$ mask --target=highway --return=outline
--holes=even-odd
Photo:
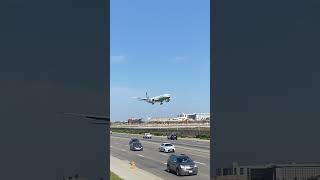
[[[180,140],[178,136],[178,141],[174,140],[168,140],[164,137],[152,137],[152,139],[143,139],[142,136],[144,135],[131,135],[127,134],[113,133],[110,137],[110,151],[111,155],[120,159],[125,160],[131,161],[135,161],[137,167],[149,172],[164,179],[169,180],[173,179],[188,180],[210,180],[210,143],[207,141],[202,141],[181,139]],[[175,145],[177,155],[178,154],[182,153],[187,155],[193,159],[199,168],[198,175],[194,176],[186,176],[178,177],[174,174],[171,174],[166,171],[166,164],[167,160],[171,153],[167,153],[159,152],[159,147],[161,142],[169,142]],[[132,138],[138,138],[143,145],[144,149],[143,151],[130,151],[129,146],[129,140]]]

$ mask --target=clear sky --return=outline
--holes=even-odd
[[[171,116],[176,116],[178,113],[209,112],[210,106],[210,12],[210,0],[163,0],[159,1],[151,0],[111,0],[111,42],[111,68],[111,90],[110,94],[111,116],[112,120],[126,120],[130,117],[141,117],[145,119],[148,117]],[[146,90],[149,96],[154,96],[166,93],[172,94],[173,100],[160,106],[158,103],[154,105],[138,101],[131,97],[145,97]]]

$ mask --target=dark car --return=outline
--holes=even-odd
[[[167,138],[169,140],[177,140],[177,134],[176,133],[172,133],[168,135]]]
[[[184,154],[179,154],[181,155],[174,154],[169,157],[167,161],[167,170],[170,174],[170,172],[174,173],[178,176],[185,175],[197,175],[198,171],[198,167],[191,158]]]
[[[134,142],[130,144],[130,150],[137,151],[143,151],[143,147],[141,143],[139,142]]]
[[[129,141],[129,145],[130,145],[134,142],[140,142],[139,139],[135,138],[133,138]]]

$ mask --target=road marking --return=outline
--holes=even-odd
[[[114,148],[112,147],[114,146],[110,145],[111,148]]]
[[[163,164],[167,165],[167,163],[165,163]]]
[[[144,156],[140,154],[136,154],[139,155],[137,156],[144,157]]]
[[[201,150],[193,148],[183,147],[184,146],[175,145],[176,148],[187,150],[187,154],[188,154],[204,158],[208,158],[210,156],[210,152],[209,151],[205,152]],[[120,139],[124,139],[126,140],[131,138],[119,137],[113,137],[111,138]],[[154,144],[158,144],[160,143],[151,142],[153,141],[143,141],[146,143]],[[194,151],[196,151],[197,153],[201,153],[199,154],[195,154]]]
[[[120,144],[117,142],[115,142],[115,144]]]
[[[199,161],[194,161],[195,163],[203,165],[207,165],[205,163],[197,162]]]
[[[127,150],[121,149],[121,151],[125,152]]]
[[[205,150],[201,149],[202,147],[197,148],[191,147],[186,147],[182,145],[176,144],[175,147],[178,148],[189,150],[193,151],[197,151],[197,152],[206,154],[210,154],[210,150]],[[146,143],[155,144],[160,144],[157,142],[150,141],[140,140],[143,141]],[[111,138],[124,139],[131,139],[127,137],[128,138],[124,137],[113,137]],[[199,157],[207,158],[207,156],[201,156]]]
[[[161,153],[160,154],[160,155],[167,156],[169,155]]]
[[[130,146],[128,145],[124,145],[128,147]]]

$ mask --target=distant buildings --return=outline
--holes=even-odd
[[[113,120],[112,125],[136,125],[148,123],[151,124],[155,123],[158,124],[179,123],[177,124],[184,123],[188,124],[191,123],[203,123],[210,124],[210,113],[183,113],[178,115],[175,117],[155,117],[151,118],[147,121],[146,122],[141,119],[143,118],[130,118],[126,121],[114,121]]]
[[[320,164],[272,164],[252,166],[238,166],[237,164],[233,164],[233,165],[227,168],[220,168],[216,169],[216,173],[215,180],[320,180]]]
[[[143,123],[142,118],[129,118],[128,120],[128,124],[131,125],[142,124]]]
[[[194,113],[190,114],[182,113],[183,114],[179,114],[178,117],[180,119],[185,119],[196,120],[197,118],[196,119],[196,114]]]
[[[210,120],[210,113],[195,113],[196,116],[196,120],[200,121],[201,120]]]
[[[210,113],[184,113],[177,115],[177,117],[155,117],[150,120],[149,123],[197,123],[201,121],[203,121],[209,123],[210,121]]]
[[[185,119],[190,119],[199,121],[202,120],[209,120],[210,118],[210,113],[195,113],[189,114],[183,113],[179,115],[178,114],[178,118]]]

